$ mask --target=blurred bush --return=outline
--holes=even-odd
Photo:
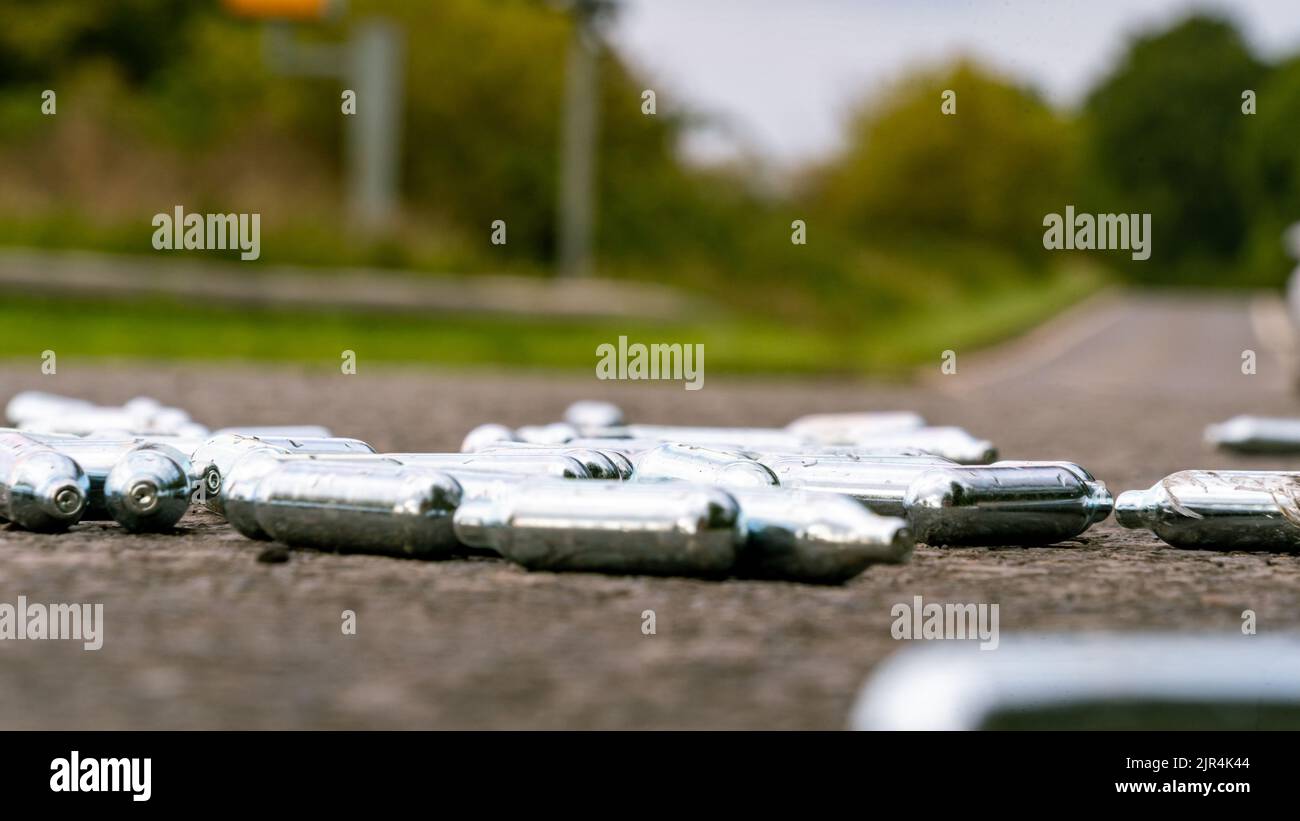
[[[878,240],[904,233],[982,242],[1029,254],[1042,251],[1040,226],[1044,213],[1061,211],[1075,189],[1079,171],[1071,123],[1050,109],[1037,95],[997,77],[966,61],[950,69],[914,74],[889,91],[864,105],[849,122],[847,149],[824,169],[817,198],[827,215],[849,231]],[[942,94],[954,91],[955,114],[941,115]]]
[[[1242,175],[1238,156],[1253,119],[1241,112],[1243,90],[1258,90],[1266,73],[1230,22],[1198,15],[1164,31],[1137,37],[1112,73],[1102,80],[1086,102],[1088,165],[1094,185],[1087,194],[1092,213],[1152,213],[1153,258],[1145,262],[1127,261],[1123,254],[1112,255],[1128,276],[1140,281],[1180,283],[1213,281],[1236,277],[1223,269],[1238,262],[1259,207]],[[1259,108],[1265,111],[1275,103],[1268,96],[1260,97]]]

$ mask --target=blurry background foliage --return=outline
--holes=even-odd
[[[675,105],[672,89],[658,87],[658,116],[641,114],[641,91],[653,85],[608,49],[602,56],[596,233],[597,272],[602,276],[663,282],[704,297],[746,320],[835,340],[808,361],[833,367],[881,359],[879,351],[862,352],[885,332],[914,335],[895,348],[921,347],[916,321],[947,323],[959,341],[988,340],[1031,323],[1113,277],[1152,284],[1278,285],[1289,271],[1278,237],[1283,226],[1300,217],[1300,60],[1262,63],[1228,21],[1196,16],[1134,39],[1078,111],[1057,111],[1035,93],[969,60],[919,68],[889,89],[871,89],[846,123],[845,149],[806,167],[778,172],[745,161],[708,169],[684,163],[676,149],[685,130],[708,114]],[[261,212],[263,263],[388,266],[425,272],[551,274],[554,258],[560,119],[570,18],[543,0],[351,0],[347,18],[296,27],[300,39],[337,43],[355,19],[378,14],[400,23],[407,39],[401,219],[388,235],[375,239],[350,231],[344,205],[340,81],[275,76],[263,64],[260,25],[227,16],[214,0],[0,0],[0,244],[149,253],[152,215],[180,203],[190,212]],[[1152,212],[1154,254],[1149,262],[1133,263],[1124,252],[1071,255],[1042,249],[1043,217],[1072,205],[1082,212]],[[58,116],[42,117],[38,102],[43,88],[58,90]],[[508,223],[508,245],[489,245],[490,223],[499,218]],[[1259,114],[1241,115],[1241,92],[1257,91]],[[944,89],[957,91],[957,115],[939,114]],[[807,221],[808,245],[789,242],[794,219]]]

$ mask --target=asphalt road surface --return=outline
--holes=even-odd
[[[136,537],[110,524],[85,524],[56,537],[0,529],[0,602],[103,602],[105,644],[96,652],[67,641],[0,641],[0,728],[841,728],[858,689],[877,663],[904,644],[890,638],[891,606],[920,594],[929,602],[999,603],[1002,636],[1031,631],[1171,629],[1239,635],[1242,610],[1256,610],[1260,634],[1300,627],[1300,556],[1176,550],[1108,521],[1069,543],[1045,548],[919,549],[909,565],[873,569],[842,587],[529,572],[491,557],[427,562],[294,551],[284,565],[256,561],[265,545],[244,540],[213,515],[195,511],[176,535]],[[465,431],[483,420],[517,424],[555,419],[573,398],[610,398],[642,422],[778,425],[809,411],[913,408],[940,424],[959,424],[1000,444],[1004,458],[1075,460],[1119,491],[1148,486],[1170,471],[1195,467],[1300,468],[1300,458],[1235,458],[1209,450],[1200,442],[1204,425],[1238,413],[1299,414],[1288,371],[1259,332],[1271,325],[1252,300],[1186,296],[1136,296],[1100,300],[996,352],[959,354],[957,374],[939,375],[940,351],[931,375],[909,385],[828,381],[732,380],[709,374],[704,391],[685,392],[679,384],[608,383],[587,375],[476,373],[368,368],[359,350],[359,374],[345,377],[334,369],[61,362],[57,376],[41,376],[38,360],[0,364],[0,397],[36,387],[113,403],[144,393],[185,407],[207,425],[321,423],[387,450],[455,449]],[[1242,374],[1242,351],[1256,350],[1257,373]],[[656,611],[656,635],[641,633],[644,610]],[[342,634],[345,610],[356,612],[357,635]]]

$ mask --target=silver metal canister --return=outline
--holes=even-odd
[[[462,443],[461,452],[474,452],[483,448],[502,443],[518,441],[513,430],[505,425],[493,423],[487,423],[475,427],[467,434]]]
[[[591,448],[570,447],[566,445],[540,445],[519,442],[498,443],[474,452],[477,454],[517,454],[523,452],[535,452],[556,453],[574,458],[581,461],[592,479],[629,479],[633,470],[631,461],[621,453],[612,450],[608,451]]]
[[[1113,500],[1103,484],[1073,463],[1021,462],[987,466],[962,466],[907,459],[881,461],[847,458],[790,458],[768,461],[783,487],[842,493],[854,497],[881,515],[907,517],[915,540],[934,545],[1000,545],[1048,543],[1074,537],[1109,514]]]
[[[613,439],[650,440],[665,443],[690,444],[729,449],[803,450],[809,445],[808,440],[782,429],[743,427],[713,427],[634,424],[624,426],[585,428],[574,438],[587,439]]]
[[[780,579],[827,584],[841,583],[859,574],[872,564],[905,562],[912,553],[913,541],[905,519],[875,515],[857,500],[837,494],[795,491],[778,488],[737,488],[728,490],[739,504],[745,540],[737,562],[736,574],[743,577]]]
[[[56,532],[65,530],[81,519],[89,489],[89,483],[85,474],[75,461],[42,443],[34,441],[20,434],[0,433],[0,518],[36,532]]]
[[[172,529],[188,509],[195,480],[191,463],[183,453],[168,445],[145,443],[133,447],[117,460],[103,481],[103,498],[110,516],[129,532],[162,532]]]
[[[122,492],[130,488],[141,497],[130,507],[120,508],[134,527],[138,525],[140,529],[168,529],[178,521],[188,506],[195,479],[190,461],[180,450],[169,446],[128,439],[105,440],[76,438],[48,440],[47,444],[58,452],[75,460],[87,477],[89,488],[82,521],[117,520],[109,503],[107,481],[111,473],[133,452],[144,449],[154,454],[133,460],[119,471],[117,489]],[[174,504],[172,496],[178,496],[184,502]],[[164,523],[156,527],[150,525],[155,520]],[[174,513],[176,518],[166,521]]]
[[[16,425],[73,412],[89,410],[96,407],[92,402],[41,391],[24,391],[13,396],[7,404],[5,413],[11,424]]]
[[[381,454],[387,458],[394,458],[407,465],[451,470],[460,469],[520,473],[537,476],[572,479],[591,479],[591,475],[583,463],[573,457],[554,451],[512,451],[507,452],[477,453],[397,453]]]
[[[578,428],[603,427],[622,425],[625,420],[623,410],[613,403],[593,400],[581,400],[573,403],[567,408],[563,416],[565,422]]]
[[[741,537],[736,501],[721,489],[671,482],[651,484],[539,480],[522,483],[514,492],[464,501],[454,516],[456,535],[465,545],[492,549],[530,569],[664,575],[721,576],[731,571]]]
[[[1165,542],[1176,547],[1224,550],[1264,550],[1294,552],[1300,549],[1300,472],[1187,470],[1168,475],[1150,489],[1126,491],[1119,496],[1115,506],[1116,519],[1122,527],[1150,529]]]
[[[935,468],[910,483],[903,502],[916,541],[932,545],[1013,545],[1050,544],[1075,537],[1110,514],[1114,503],[1103,483],[1082,478],[1076,466],[1024,463],[1016,465]]]
[[[1241,415],[1206,428],[1205,437],[1207,442],[1222,449],[1246,453],[1300,453],[1300,419],[1260,417]]]
[[[449,554],[456,546],[451,516],[461,500],[461,487],[446,473],[377,462],[360,464],[339,462],[294,460],[282,464],[257,479],[252,502],[257,523],[268,536],[290,545],[340,551],[427,558]]]
[[[240,426],[223,428],[214,431],[212,435],[232,434],[236,435],[266,437],[313,438],[335,438],[331,430],[323,426],[315,425],[272,425],[270,426]]]
[[[344,455],[374,454],[374,449],[367,443],[350,438],[270,437],[259,437],[222,434],[211,438],[193,452],[192,461],[200,477],[200,490],[203,503],[209,510],[221,514],[224,508],[222,499],[223,477],[239,459],[255,451],[277,454],[295,453],[310,454],[327,453]]]
[[[882,460],[869,460],[847,456],[788,456],[765,459],[763,463],[772,470],[782,487],[836,493],[850,496],[866,504],[876,513],[888,516],[903,516],[906,512],[904,501],[908,487],[923,474],[941,465],[925,457]]]
[[[825,444],[851,445],[869,436],[915,429],[925,427],[925,421],[919,414],[908,411],[885,411],[880,412],[822,413],[806,415],[795,419],[786,426],[786,431],[809,440]]]
[[[764,487],[778,484],[777,478],[769,468],[739,453],[683,444],[666,444],[641,455],[636,462],[633,481],[644,483],[669,480],[688,481],[724,487]]]
[[[997,449],[991,442],[974,437],[964,429],[957,427],[923,427],[914,429],[869,435],[861,438],[853,444],[861,450],[878,450],[892,448],[915,448],[965,464],[987,464],[997,460]]]

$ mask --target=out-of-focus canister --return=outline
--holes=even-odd
[[[579,428],[607,427],[621,425],[625,422],[624,411],[618,406],[609,402],[593,400],[581,400],[573,403],[567,408],[563,416],[564,422]]]
[[[827,413],[805,415],[794,420],[785,429],[799,437],[825,444],[851,445],[869,436],[915,429],[925,426],[925,420],[919,414],[908,411],[885,411],[879,412]]]
[[[1300,453],[1300,419],[1264,417],[1240,415],[1221,423],[1208,426],[1205,432],[1206,441],[1218,448],[1245,453]]]

